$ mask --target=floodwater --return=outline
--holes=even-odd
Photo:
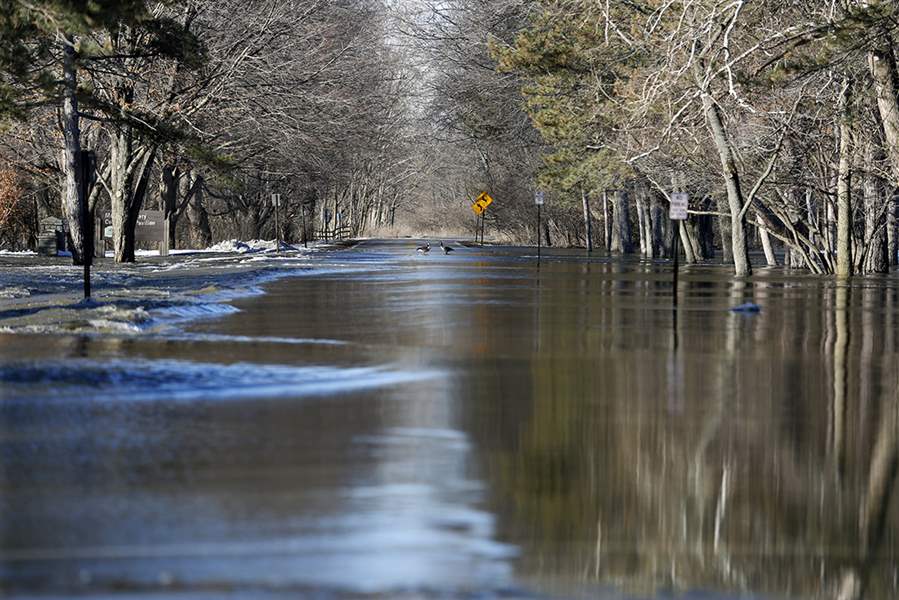
[[[341,263],[356,267],[276,281],[260,296],[233,302],[240,312],[165,335],[0,336],[0,593],[11,597],[294,598],[382,597],[387,598],[894,598],[897,594],[897,413],[899,409],[899,281],[895,278],[857,278],[851,286],[782,270],[760,270],[752,280],[735,282],[723,266],[686,267],[681,274],[678,311],[673,311],[670,264],[552,251],[538,270],[533,249],[460,247],[452,254],[415,255],[413,241],[370,242],[339,253]],[[759,313],[735,313],[728,309],[750,301],[761,307]]]

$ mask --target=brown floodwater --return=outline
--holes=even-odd
[[[787,270],[760,269],[752,279],[735,282],[721,265],[683,267],[674,311],[669,263],[621,259],[552,250],[537,269],[533,248],[459,248],[452,254],[415,255],[413,241],[370,241],[339,253],[341,268],[315,269],[268,284],[264,295],[234,301],[235,314],[155,335],[0,335],[0,593],[13,597],[294,598],[298,597],[549,598],[893,598],[898,594],[896,462],[899,451],[899,283],[895,277],[855,278],[849,286]],[[746,302],[759,306],[758,313],[728,310]]]

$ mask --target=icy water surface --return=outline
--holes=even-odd
[[[265,294],[231,301],[237,312],[182,327],[131,335],[0,335],[0,591],[11,597],[176,598],[809,598],[896,597],[899,284],[895,278],[859,278],[848,288],[802,274],[762,270],[751,280],[735,283],[721,266],[689,267],[681,278],[679,312],[672,312],[669,266],[663,262],[620,261],[558,250],[537,269],[530,249],[458,249],[451,255],[416,256],[412,242],[365,242],[340,254],[341,267],[268,283]],[[747,301],[762,307],[758,314],[729,311]]]

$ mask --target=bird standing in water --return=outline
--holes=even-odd
[[[430,250],[430,244],[428,241],[426,244],[417,248],[417,252],[423,254],[427,254]]]
[[[448,254],[454,251],[454,248],[447,246],[446,246],[441,240],[440,245],[444,252],[444,254]]]

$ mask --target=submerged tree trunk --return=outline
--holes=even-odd
[[[837,256],[836,275],[843,278],[851,276],[853,267],[851,241],[851,146],[851,135],[848,111],[849,98],[851,93],[851,83],[847,77],[844,81],[840,97],[839,155],[839,165],[837,187],[837,245],[836,252]]]
[[[888,266],[895,266],[899,261],[899,230],[899,203],[895,194],[891,194],[888,200],[887,215],[887,244]]]
[[[722,258],[724,263],[729,264],[733,264],[733,252],[731,235],[730,216],[728,216],[729,210],[726,199],[716,194],[716,205],[718,212],[723,214],[717,217],[720,239],[721,237]]]
[[[627,254],[633,253],[633,245],[627,201],[627,192],[623,190],[617,190],[612,205],[612,222],[611,251]]]
[[[72,36],[63,35],[63,67],[64,91],[62,113],[62,123],[65,142],[62,164],[64,179],[62,199],[62,213],[67,223],[72,244],[71,252],[74,264],[83,264],[82,250],[83,246],[82,204],[83,188],[81,184],[80,162],[79,158],[81,149],[80,140],[80,127],[77,96],[77,76],[76,53]]]
[[[635,187],[636,204],[638,216],[639,237],[641,254],[645,257],[653,258],[653,250],[651,217],[649,207],[647,188],[644,183],[638,182]]]
[[[762,244],[768,267],[776,267],[778,264],[773,249],[769,233],[764,227],[760,219],[758,219],[757,224],[759,232],[759,236]]]
[[[717,105],[712,97],[707,91],[702,91],[702,101],[706,118],[717,150],[721,161],[722,171],[726,186],[729,211],[731,216],[731,232],[732,250],[735,274],[739,276],[746,276],[751,275],[752,271],[749,259],[745,228],[745,217],[742,212],[744,202],[738,170],[731,146]]]
[[[678,228],[680,240],[680,245],[684,251],[686,263],[693,264],[697,262],[697,257],[694,250],[694,246],[690,235],[688,231],[688,225],[687,221],[681,221],[680,225]]]
[[[584,189],[582,187],[581,191],[583,210],[583,214],[585,230],[586,248],[588,252],[593,252],[593,246],[592,218],[591,214],[589,197]]]
[[[602,208],[603,214],[603,238],[604,250],[607,252],[611,251],[612,245],[612,229],[610,219],[608,191],[604,189],[603,194]]]
[[[689,242],[694,260],[688,262],[698,262],[706,258],[703,249],[703,245],[700,239],[702,234],[700,221],[701,217],[697,215],[681,223],[681,231],[684,232],[686,238]]]
[[[666,245],[665,218],[665,210],[659,198],[654,194],[650,202],[652,246],[652,256],[655,258],[662,258],[667,256],[668,252],[668,246]]]

